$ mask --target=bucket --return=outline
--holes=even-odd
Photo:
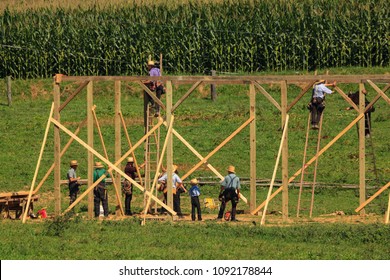
[[[45,208],[42,209],[37,212],[37,213],[40,218],[47,218],[47,213]]]

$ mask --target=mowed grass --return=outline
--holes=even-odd
[[[202,223],[176,222],[148,222],[144,228],[136,217],[123,221],[107,221],[99,222],[86,220],[87,203],[84,199],[76,208],[77,218],[40,221],[23,225],[18,221],[2,221],[0,225],[1,237],[0,258],[5,259],[231,259],[387,259],[389,254],[389,226],[376,224],[365,225],[319,224],[313,221],[308,225],[259,227],[259,223],[219,224],[209,220]],[[1,147],[0,192],[16,191],[29,189],[34,173],[52,100],[52,80],[15,80],[13,84],[13,103],[11,107],[6,106],[5,93],[0,100],[0,139]],[[201,87],[175,111],[175,129],[200,153],[205,156],[249,118],[249,107],[248,86],[219,86],[217,102],[210,101],[209,86]],[[356,127],[345,135],[320,158],[318,176],[321,185],[316,191],[314,217],[342,211],[348,216],[356,214],[354,210],[359,204],[359,190],[344,187],[359,184],[358,142]],[[277,109],[258,92],[256,99],[257,153],[257,178],[266,180],[271,178],[281,135],[281,119]],[[367,181],[368,194],[372,194],[389,180],[389,159],[390,112],[388,105],[380,99],[373,114],[373,131],[372,135],[379,174],[379,181]],[[229,164],[236,165],[237,174],[245,181],[249,176],[249,127],[245,129],[208,161],[224,175]],[[114,156],[114,83],[101,82],[94,84],[94,103],[110,158]],[[306,107],[309,97],[305,96],[290,112],[289,135],[289,176],[301,167],[308,111]],[[136,85],[122,83],[122,110],[132,142],[136,143],[143,136],[143,105],[142,90]],[[327,97],[322,147],[336,136],[356,116],[356,112],[344,110],[348,105],[337,93]],[[73,131],[86,116],[86,94],[84,89],[61,114],[61,122]],[[87,152],[75,141],[61,160],[61,176],[65,180],[69,161],[76,158],[80,163],[78,173],[84,179],[87,175]],[[174,162],[179,165],[180,176],[184,175],[198,160],[179,140],[174,139]],[[54,212],[53,189],[53,179],[52,174],[40,190],[40,199],[35,205],[35,210],[46,206],[50,215]],[[38,183],[53,162],[53,128],[51,127],[38,175]],[[382,194],[366,208],[367,214],[382,216],[387,208],[387,195]],[[296,184],[292,184],[290,190],[289,212],[291,217],[295,217],[298,191]],[[201,187],[203,197],[217,197],[219,185],[206,184]],[[205,180],[218,182],[213,173],[202,167],[187,179],[201,176]],[[133,208],[136,213],[142,210],[143,194],[136,189]],[[77,88],[78,84],[63,84],[62,103]],[[264,85],[265,89],[280,103],[280,90],[278,86]],[[270,204],[269,211],[278,213],[281,209],[281,196],[277,196]],[[188,90],[188,86],[174,86],[174,102]],[[257,188],[258,204],[266,198],[268,185]],[[299,86],[289,86],[289,103],[300,93]],[[182,206],[184,213],[188,215],[190,211],[189,197],[182,194]],[[62,210],[68,206],[67,186],[62,187]],[[223,241],[238,244],[241,249],[232,254]],[[115,209],[115,192],[110,188],[110,210],[113,215]],[[95,149],[103,153],[98,135],[95,129]],[[339,85],[345,92],[357,90],[356,85]],[[135,152],[139,162],[143,162],[143,145]],[[244,182],[242,192],[249,200],[249,186]],[[69,138],[65,133],[61,133],[61,146],[65,145]],[[127,151],[128,145],[124,134],[122,140],[122,152]],[[191,237],[197,240],[197,250],[191,250]],[[249,206],[240,201],[238,209],[247,211]],[[374,98],[375,92],[367,86],[369,99]],[[80,137],[86,142],[86,128],[80,132]],[[161,141],[165,139],[165,128],[161,128]],[[367,179],[375,179],[372,173],[367,171]],[[204,212],[216,216],[216,210]],[[281,178],[280,169],[277,174],[277,181]],[[371,166],[367,160],[367,170]]]
[[[353,259],[366,260],[387,260],[390,252],[390,228],[382,224],[358,225],[334,224],[316,224],[300,226],[268,227],[226,223],[220,224],[213,222],[193,223],[150,222],[141,227],[139,220],[135,219],[114,222],[108,221],[99,222],[76,219],[70,221],[63,218],[56,220],[24,225],[9,221],[1,223],[2,233],[0,255],[1,259],[77,259],[96,259],[115,260],[160,259],[169,260],[176,259],[191,260],[238,259],[323,260],[349,260]]]

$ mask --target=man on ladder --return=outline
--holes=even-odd
[[[149,95],[145,90],[144,95],[144,120],[145,126],[146,128],[147,118],[147,107],[149,106],[149,102],[153,107],[154,105],[155,113],[155,117],[158,117],[160,113],[160,107]],[[156,98],[160,99],[162,94],[164,93],[164,87],[163,85],[160,81],[152,80],[142,82],[151,90],[149,91],[155,92]],[[151,60],[149,60],[147,64],[148,69],[150,77],[157,77],[161,76],[161,73],[159,68],[155,66],[155,62]]]
[[[308,105],[308,108],[311,112],[311,121],[312,129],[318,130],[319,128],[318,124],[320,123],[322,113],[325,108],[325,94],[331,94],[334,92],[327,87],[330,86],[334,87],[336,86],[336,82],[334,80],[334,82],[330,84],[326,84],[324,80],[320,80],[314,84],[311,101]]]

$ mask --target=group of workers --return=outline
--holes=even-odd
[[[231,201],[232,209],[230,213],[230,221],[236,221],[236,209],[240,194],[240,179],[235,173],[235,166],[229,166],[227,170],[228,174],[221,183],[221,188],[219,196],[221,203],[217,219],[223,219],[227,201]],[[324,80],[319,80],[314,84],[310,101],[308,107],[311,113],[311,128],[317,130],[325,107],[325,96],[334,92],[327,87],[335,87],[337,82],[328,83]],[[102,204],[104,217],[109,216],[108,203],[108,199],[105,177],[109,177],[106,170],[101,162],[96,162],[93,177],[95,183],[102,175],[106,175],[97,185],[94,189],[94,209],[95,217],[99,217],[100,213],[100,204]],[[183,216],[180,205],[180,197],[181,193],[188,192],[178,174],[178,165],[172,165],[172,177],[173,209],[181,219]],[[196,221],[196,212],[198,220],[202,220],[200,202],[199,198],[200,194],[199,181],[195,178],[190,181],[191,187],[188,191],[191,199],[191,219]],[[79,183],[80,177],[77,177],[76,172],[78,163],[75,159],[70,162],[70,168],[67,174],[70,200],[70,205],[76,200],[80,185]],[[133,185],[129,180],[125,179],[122,184],[122,192],[125,197],[125,215],[132,215],[131,204],[133,193]],[[154,108],[155,118],[161,113],[159,105],[148,92],[144,91],[144,115],[145,127],[147,120],[147,109],[150,103]],[[161,81],[153,80],[149,80],[143,82],[148,88],[159,100],[164,92],[164,87]],[[124,170],[125,174],[135,181],[137,173],[133,158],[129,156]],[[159,191],[163,192],[164,196],[164,203],[167,203],[167,196],[168,192],[167,183],[167,173],[165,172],[159,177]],[[366,137],[370,137],[371,129],[371,113],[376,109],[372,106],[365,111],[365,133]],[[147,64],[150,77],[156,77],[161,76],[160,68],[156,67],[154,61],[149,60]],[[347,94],[354,104],[359,104],[359,91]],[[365,107],[370,103],[365,98]],[[368,91],[364,90],[362,92],[365,96]],[[347,111],[354,107],[348,107]],[[162,211],[166,210],[162,207]]]
[[[199,185],[199,181],[195,178],[190,181],[191,186],[188,192],[178,174],[178,165],[172,165],[172,181],[173,209],[177,214],[179,218],[183,218],[181,207],[180,197],[181,193],[189,193],[191,204],[191,220],[195,221],[197,216],[198,221],[202,221],[201,207],[199,197],[201,193]],[[230,218],[231,221],[236,221],[236,209],[240,193],[240,179],[235,173],[235,167],[231,165],[227,170],[228,174],[221,183],[221,187],[219,197],[221,204],[217,219],[221,220],[223,218],[227,202],[231,201],[232,207]],[[94,168],[93,177],[93,181],[98,183],[94,188],[93,192],[94,196],[94,213],[96,218],[100,216],[100,205],[102,205],[104,218],[109,215],[108,202],[108,196],[105,178],[109,175],[101,162],[96,162]],[[76,199],[79,192],[79,183],[80,177],[77,177],[76,172],[78,165],[77,160],[72,160],[67,174],[70,200],[70,206]],[[125,215],[132,215],[131,206],[131,202],[133,194],[133,186],[132,182],[125,178],[122,183],[122,192],[125,197]],[[168,181],[167,172],[165,172],[158,178],[159,186],[158,190],[164,194],[164,203],[167,204],[168,188],[167,183]],[[124,169],[125,174],[134,180],[137,175],[137,171],[135,167],[133,157],[128,157],[126,165]],[[103,179],[100,178],[105,175]]]

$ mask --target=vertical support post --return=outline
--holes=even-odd
[[[167,205],[172,208],[173,208],[173,197],[172,188],[173,184],[172,175],[173,169],[172,171],[173,161],[173,139],[172,134],[168,135],[167,136],[167,158],[166,156],[167,164],[167,191],[168,189],[167,196]],[[172,115],[172,94],[173,96],[172,87],[172,82],[167,80],[166,85],[166,118],[168,125],[171,121]]]
[[[365,180],[365,117],[364,117],[359,120],[358,124],[359,132],[359,204],[360,204],[364,203],[366,199]],[[364,85],[365,84],[361,83],[359,85],[359,114],[364,113],[365,109],[365,97],[363,93]],[[360,215],[365,215],[365,209],[361,210]]]
[[[88,85],[87,86],[87,140],[89,147],[93,147],[93,131],[94,126],[93,121],[93,114],[92,110],[93,104],[93,81],[89,81]],[[88,169],[87,176],[88,186],[91,186],[93,183],[94,158],[94,157],[93,153],[88,150],[88,156],[87,171]],[[88,215],[89,219],[94,217],[93,204],[93,193],[91,190],[88,194]]]
[[[61,167],[60,165],[61,161],[61,157],[60,152],[61,154],[60,135],[60,129],[58,126],[54,126],[54,195],[55,205],[54,212],[55,216],[59,216],[61,213],[61,192],[60,187],[61,171]],[[59,110],[60,104],[60,85],[57,81],[56,77],[54,77],[53,88],[53,98],[54,106],[53,117],[56,121],[60,122],[60,114]]]
[[[160,55],[160,65],[159,63],[160,67],[160,73],[162,77],[163,74],[163,56],[161,52]]]
[[[211,84],[210,89],[211,87],[211,99],[212,101],[216,101],[217,97],[216,86],[215,84]],[[211,76],[216,76],[216,72],[215,70],[211,70]]]
[[[288,179],[289,181],[288,174],[288,131],[286,131],[285,136],[283,140],[282,155],[282,184],[283,188],[282,199],[282,212],[283,220],[287,220],[289,215],[288,210],[289,201],[288,192]],[[287,82],[282,80],[281,85],[281,99],[282,127],[286,123],[287,113]]]
[[[11,106],[12,104],[12,94],[11,85],[12,81],[11,76],[7,76],[6,79],[7,88],[7,92],[8,106]]]
[[[121,81],[115,81],[115,136],[115,162],[117,162],[121,157],[121,114],[120,116],[121,110]],[[117,172],[115,172],[115,178],[112,178],[112,180],[115,180],[115,186],[117,189],[116,193],[120,194],[121,192],[120,185],[121,187],[121,175]],[[120,206],[118,201],[116,208],[116,215],[121,216]]]
[[[256,113],[255,109],[256,101],[256,95],[255,88],[253,82],[250,85],[250,116],[253,120],[250,125],[250,210],[251,212],[255,209],[256,205],[256,180],[257,176],[256,175]]]

